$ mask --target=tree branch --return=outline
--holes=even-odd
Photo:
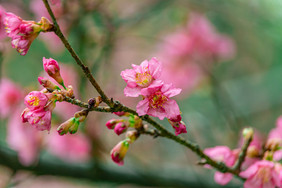
[[[81,67],[84,73],[91,83],[95,88],[102,98],[102,99],[110,108],[105,112],[113,112],[122,111],[131,113],[138,116],[137,112],[136,111],[125,106],[117,101],[110,100],[105,94],[99,85],[94,78],[90,71],[88,67],[84,65],[67,40],[62,33],[54,15],[51,9],[47,0],[43,0],[44,3],[54,23],[54,31],[64,44],[67,49],[75,60],[77,64]],[[203,152],[197,144],[187,140],[179,136],[176,136],[170,132],[160,124],[155,121],[147,115],[143,116],[139,116],[143,120],[149,123],[158,130],[160,131],[160,135],[169,139],[173,140],[178,143],[185,146],[197,154],[200,158],[205,159],[207,163],[211,166],[224,173],[229,172],[242,179],[233,169],[227,167],[224,163],[215,161],[205,154]],[[81,103],[77,100],[73,100],[73,104],[80,105],[84,107],[85,104]],[[89,109],[90,111],[95,109]]]

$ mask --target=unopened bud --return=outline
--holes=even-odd
[[[75,122],[75,118],[70,118],[70,119],[63,123],[57,128],[57,132],[61,135],[67,134],[71,126],[73,126]]]
[[[43,59],[43,65],[44,69],[48,75],[54,79],[61,85],[66,89],[66,88],[64,84],[63,80],[60,74],[60,69],[59,65],[57,61],[51,58],[47,59],[44,56]]]
[[[129,143],[128,140],[126,140],[119,142],[111,151],[111,157],[114,162],[119,165],[123,165],[124,163],[124,158],[127,152],[129,147]]]
[[[73,125],[69,128],[69,133],[72,134],[76,133],[78,129],[80,122],[79,121],[75,121]]]
[[[60,90],[59,86],[56,85],[48,79],[43,77],[38,77],[38,81],[40,84],[41,85],[47,89],[56,90]]]
[[[83,111],[76,112],[74,115],[74,116],[78,122],[79,120],[80,124],[82,122],[85,120],[89,112],[88,110],[81,110]]]
[[[116,119],[112,119],[108,121],[107,121],[105,125],[106,125],[108,129],[114,129],[115,125],[119,122],[122,122],[123,120]]]
[[[242,133],[245,140],[248,140],[252,138],[254,134],[254,130],[251,128],[244,128],[243,131],[243,133]]]
[[[118,135],[122,134],[123,133],[127,130],[128,126],[123,122],[120,122],[116,124],[114,128],[114,132]]]

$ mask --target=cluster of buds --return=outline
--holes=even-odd
[[[124,158],[129,148],[129,145],[133,143],[139,136],[139,135],[138,131],[134,130],[132,131],[128,131],[126,134],[126,139],[122,141],[119,142],[111,151],[111,157],[114,162],[120,166],[124,164]]]
[[[13,48],[16,48],[19,53],[24,56],[28,51],[30,46],[34,39],[38,36],[40,32],[47,32],[52,30],[53,26],[47,18],[43,17],[41,19],[39,22],[31,21],[27,21],[12,13],[8,12],[5,15],[4,22],[7,35],[12,39],[11,43]]]
[[[140,134],[140,130],[143,130],[144,128],[142,121],[138,116],[130,114],[131,113],[125,112],[115,112],[113,113],[119,116],[124,116],[128,117],[128,120],[122,119],[113,119],[109,120],[106,124],[107,129],[113,129],[116,134],[118,135],[122,134],[126,132],[126,139],[120,142],[112,149],[111,154],[112,160],[119,165],[123,165],[123,160],[130,144],[131,144],[138,138]],[[130,127],[136,129],[127,131]]]
[[[28,122],[32,125],[37,129],[42,131],[46,130],[50,131],[51,125],[51,118],[52,112],[56,105],[56,102],[62,102],[65,96],[73,98],[73,91],[70,85],[67,89],[64,85],[63,79],[60,74],[60,70],[58,62],[51,58],[47,59],[43,58],[43,65],[44,69],[48,74],[51,77],[66,89],[61,90],[59,86],[55,84],[47,78],[39,77],[38,78],[39,83],[45,88],[40,91],[32,91],[26,96],[24,101],[27,108],[25,108],[23,112],[21,117],[23,122]]]
[[[122,116],[130,117],[127,119],[129,120],[121,119],[113,119],[109,120],[106,124],[106,127],[109,129],[113,129],[116,134],[119,135],[120,135],[127,131],[128,128],[131,127],[136,129],[140,129],[143,126],[142,121],[139,117],[126,112],[115,112],[113,113],[121,117]]]
[[[185,124],[181,120],[180,110],[176,101],[170,98],[177,95],[181,92],[181,89],[173,87],[173,85],[164,83],[163,80],[159,80],[162,70],[162,63],[155,58],[153,58],[149,61],[145,60],[139,66],[133,64],[132,67],[134,69],[127,69],[121,72],[121,76],[127,84],[126,89],[125,87],[124,92],[125,96],[134,97],[142,96],[143,100],[138,103],[136,109],[139,116],[148,115],[155,117],[157,117],[162,120],[165,118],[169,119],[172,126],[175,130],[176,135],[183,133],[187,133]]]

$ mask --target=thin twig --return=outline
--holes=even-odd
[[[241,166],[243,163],[245,159],[247,152],[247,150],[253,138],[253,136],[251,136],[246,140],[245,141],[241,149],[241,151],[237,160],[232,169],[237,173],[241,172],[240,171]]]
[[[56,21],[56,19],[51,9],[47,0],[43,0],[44,3],[54,23],[54,31],[56,34],[62,41],[76,62],[82,69],[84,73],[89,80],[101,96],[103,101],[110,107],[107,111],[108,112],[122,111],[131,113],[138,116],[136,111],[129,108],[116,101],[110,100],[105,94],[99,85],[96,81],[91,73],[88,68],[84,65],[62,33]],[[176,136],[170,132],[160,124],[155,121],[147,115],[143,116],[139,116],[143,120],[149,123],[161,132],[161,136],[165,137],[185,146],[190,149],[200,157],[205,160],[211,166],[224,173],[228,172],[233,174],[237,176],[242,179],[233,169],[227,167],[224,163],[215,161],[205,154],[203,152],[197,144],[189,141],[179,136]],[[84,106],[84,104],[80,104],[79,100],[73,100],[73,104]],[[90,111],[95,109],[89,109]],[[88,108],[88,103],[87,106]]]

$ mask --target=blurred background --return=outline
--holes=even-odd
[[[121,71],[152,57],[156,57],[163,62],[162,79],[184,90],[176,99],[182,112],[183,120],[186,124],[188,133],[184,137],[199,144],[202,148],[226,145],[232,149],[238,148],[241,128],[251,126],[257,130],[262,138],[266,138],[268,131],[274,127],[276,120],[282,113],[281,82],[282,76],[282,27],[281,0],[251,0],[146,0],[140,1],[118,0],[52,0],[51,5],[59,24],[75,50],[105,90],[108,95],[135,109],[140,98],[128,98],[123,95],[125,84],[120,75]],[[197,165],[199,158],[184,147],[164,138],[153,139],[149,136],[143,135],[131,146],[125,159],[125,165],[120,167],[111,161],[110,151],[118,142],[124,139],[124,135],[118,136],[106,128],[105,124],[109,119],[117,116],[92,111],[76,135],[58,136],[55,130],[57,126],[71,117],[81,108],[63,103],[58,105],[53,113],[51,132],[39,132],[20,121],[20,114],[24,108],[23,97],[31,91],[41,89],[36,78],[43,74],[42,57],[53,58],[62,64],[62,75],[67,85],[72,85],[77,98],[86,101],[97,94],[60,41],[53,33],[42,33],[32,44],[26,56],[21,56],[11,47],[10,40],[4,33],[3,19],[1,19],[0,36],[0,101],[0,187],[136,187],[150,186],[155,187],[219,187],[213,180],[214,170],[209,170]],[[1,11],[12,12],[27,20],[39,21],[42,16],[50,18],[41,0],[0,0]],[[242,187],[242,182],[234,178],[226,187]],[[166,120],[161,122],[169,131],[174,131]]]

